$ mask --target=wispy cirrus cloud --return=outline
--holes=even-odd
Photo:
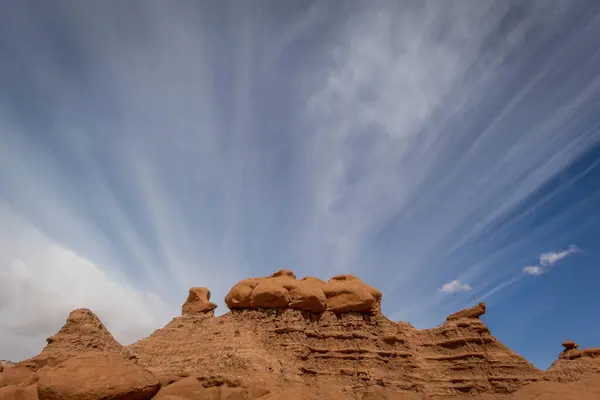
[[[576,245],[570,245],[567,249],[559,251],[553,252],[549,252],[540,254],[539,259],[539,265],[531,266],[527,266],[523,268],[523,275],[529,275],[538,276],[543,274],[547,272],[558,262],[570,255],[579,252],[580,250]]]
[[[548,267],[553,265],[559,261],[572,254],[580,251],[578,247],[574,245],[569,245],[568,249],[556,252],[550,252],[541,254],[539,258],[540,264],[545,267]]]

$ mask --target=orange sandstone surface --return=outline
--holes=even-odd
[[[15,364],[0,363],[0,399],[79,400],[143,400],[147,399],[182,400],[357,399],[369,400],[382,399],[600,399],[600,348],[579,349],[578,344],[567,340],[558,358],[547,371],[541,371],[498,341],[480,318],[487,312],[483,303],[450,315],[441,326],[420,330],[405,322],[393,322],[381,314],[382,292],[351,275],[339,275],[326,282],[312,276],[299,279],[290,270],[281,270],[268,277],[248,278],[234,285],[224,300],[230,311],[216,318],[209,288],[191,287],[181,315],[146,338],[126,347],[118,343],[91,310],[80,309],[72,311],[64,326],[52,337],[39,355]]]

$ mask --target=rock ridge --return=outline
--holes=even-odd
[[[215,317],[208,287],[192,287],[182,307],[182,314],[144,339],[125,347],[119,344],[91,310],[79,309],[71,312],[64,326],[52,337],[39,355],[14,365],[5,365],[0,374],[0,399],[68,400],[147,399],[173,400],[192,399],[236,400],[303,399],[402,399],[471,398],[490,399],[569,398],[586,399],[578,394],[593,390],[596,377],[600,377],[600,348],[579,349],[577,343],[565,340],[563,351],[550,369],[541,371],[497,340],[481,318],[487,311],[484,303],[453,313],[438,327],[420,330],[405,322],[392,322],[380,312],[381,292],[352,275],[337,275],[326,282],[312,276],[298,279],[291,270],[280,270],[267,277],[245,279],[233,286],[225,301],[231,312]],[[561,393],[561,397],[551,397],[551,393]]]

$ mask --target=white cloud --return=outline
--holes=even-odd
[[[549,252],[540,254],[539,259],[539,265],[527,266],[523,268],[523,275],[539,276],[547,272],[554,264],[572,254],[581,251],[578,247],[574,245],[570,245],[566,250],[557,251],[553,252]]]
[[[55,333],[63,324],[69,312],[75,308],[88,307],[99,316],[118,341],[127,344],[146,336],[159,326],[167,322],[173,311],[155,294],[139,290],[132,285],[50,239],[34,227],[12,213],[0,203],[0,218],[4,225],[0,233],[0,337],[0,353],[3,358],[18,360],[37,354],[45,344],[45,338]]]
[[[468,284],[464,283],[464,284],[459,281],[461,280],[454,280],[445,284],[438,290],[445,293],[450,293],[467,292],[472,290],[472,287]]]
[[[543,274],[546,271],[540,266],[527,266],[523,268],[523,274],[528,275],[538,276]]]
[[[545,267],[552,266],[559,261],[572,254],[579,252],[579,248],[574,245],[569,245],[568,249],[560,251],[554,252],[543,253],[539,256],[540,264]]]

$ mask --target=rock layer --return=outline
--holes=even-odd
[[[185,302],[182,306],[182,315],[194,315],[205,314],[211,312],[217,307],[216,303],[210,302],[210,296],[211,294],[209,289],[204,287],[194,287],[189,289],[189,293],[187,298]]]
[[[565,349],[548,371],[540,371],[497,340],[482,320],[487,308],[483,303],[450,315],[443,324],[431,329],[418,330],[408,323],[391,321],[380,313],[381,292],[351,275],[338,275],[327,282],[309,277],[298,280],[291,270],[281,270],[266,278],[250,278],[237,283],[227,295],[226,303],[233,311],[215,318],[208,288],[192,288],[179,316],[151,335],[125,348],[116,342],[97,317],[87,309],[74,310],[60,332],[51,337],[40,355],[5,368],[0,374],[0,399],[64,399],[148,399],[155,395],[160,400],[204,399],[223,400],[315,399],[418,399],[467,397],[483,399],[576,398],[582,400],[600,391],[600,349],[579,349],[575,342],[564,342]]]

